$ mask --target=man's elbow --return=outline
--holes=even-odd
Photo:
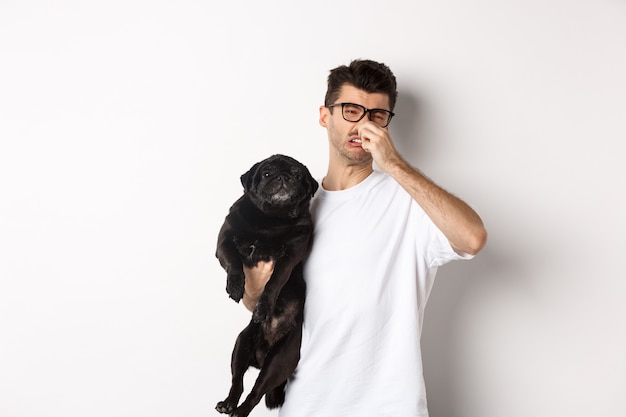
[[[465,252],[471,255],[475,255],[479,253],[483,249],[487,242],[487,232],[484,227],[474,232],[468,240],[467,245]]]

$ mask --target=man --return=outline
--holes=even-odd
[[[327,129],[329,145],[328,171],[311,205],[315,227],[313,248],[305,263],[304,273],[307,289],[300,362],[293,378],[288,382],[285,403],[280,412],[281,417],[428,416],[423,379],[420,340],[424,310],[438,266],[457,259],[470,259],[484,247],[487,234],[480,217],[465,203],[435,184],[418,170],[411,167],[396,151],[388,130],[397,96],[395,76],[385,64],[367,60],[356,60],[330,71],[325,103],[320,109],[320,124]],[[267,263],[246,271],[245,307],[252,309],[272,272],[273,264]]]

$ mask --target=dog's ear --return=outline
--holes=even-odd
[[[315,194],[318,189],[319,185],[317,181],[312,177],[310,177],[311,185],[311,197],[314,197]]]
[[[308,169],[308,168],[305,167],[306,173],[306,177],[309,187],[311,197],[313,197],[318,189],[319,185],[317,181],[313,178]]]
[[[247,172],[241,175],[240,179],[242,184],[244,188],[244,193],[247,193],[253,186],[254,181],[254,177],[261,163],[259,162],[255,164],[254,164]]]

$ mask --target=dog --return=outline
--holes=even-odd
[[[251,321],[237,338],[231,358],[232,384],[227,398],[217,403],[216,410],[229,416],[246,417],[265,395],[266,406],[271,409],[280,407],[284,403],[286,381],[293,373],[299,360],[306,286],[302,274],[302,261],[310,250],[313,236],[313,224],[309,209],[311,199],[318,188],[318,184],[304,165],[291,157],[277,154],[255,164],[240,177],[245,192],[231,207],[219,233],[216,256],[227,274],[226,292],[237,303],[243,298],[245,280],[243,266],[253,267],[262,261],[274,261],[274,271],[253,311]],[[237,405],[243,393],[243,376],[250,366],[261,369],[252,389],[241,405]]]

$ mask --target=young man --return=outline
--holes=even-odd
[[[304,274],[307,286],[301,357],[296,373],[287,385],[286,400],[280,412],[280,417],[428,416],[422,369],[420,339],[424,309],[439,266],[453,260],[471,258],[485,246],[487,233],[479,216],[465,203],[435,184],[418,170],[411,167],[397,152],[388,131],[397,96],[395,76],[385,64],[367,60],[356,60],[330,71],[325,103],[320,109],[320,124],[327,129],[329,144],[329,168],[311,205],[315,227],[313,248],[305,263]],[[273,265],[267,263],[246,271],[245,306],[251,310],[271,274]],[[372,169],[374,161],[380,170]]]

